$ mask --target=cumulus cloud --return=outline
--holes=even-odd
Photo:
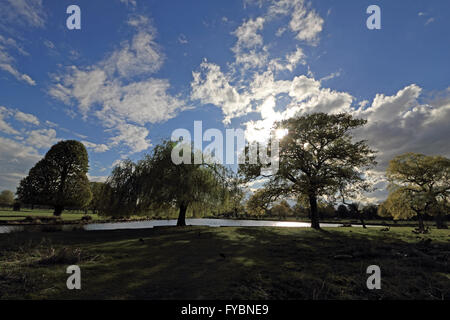
[[[150,140],[148,139],[149,131],[144,127],[134,125],[125,123],[118,126],[116,130],[120,133],[116,136],[111,138],[111,145],[114,146],[118,145],[123,142],[130,148],[133,153],[139,152],[143,151],[147,149],[151,146]]]
[[[15,141],[11,139],[0,137],[0,190],[8,189],[14,192],[20,179],[24,177],[28,172],[28,171],[41,157],[35,148],[23,144],[23,143]]]
[[[92,150],[97,153],[101,153],[105,152],[109,150],[109,148],[107,145],[103,144],[97,144],[92,142],[86,141],[81,141],[85,146],[87,148],[91,150]]]
[[[278,1],[274,1],[272,5],[269,7],[268,16],[273,18],[280,15],[292,17],[289,23],[289,29],[296,34],[296,39],[308,42],[311,44],[317,44],[318,36],[323,29],[324,20],[318,15],[316,11],[307,7],[304,0],[282,0]]]
[[[26,140],[27,143],[32,146],[38,149],[50,148],[51,146],[60,140],[60,139],[56,137],[56,131],[53,129],[40,129],[38,130],[33,130],[28,133],[28,137]]]
[[[450,134],[450,129],[448,125],[450,118],[450,96],[448,90],[443,93],[443,97],[433,100],[428,103],[420,103],[419,99],[422,91],[419,86],[412,84],[400,90],[395,95],[389,96],[377,94],[369,107],[363,110],[359,109],[354,112],[355,116],[366,118],[368,122],[364,129],[359,132],[373,146],[380,151],[378,157],[381,169],[385,169],[390,159],[399,154],[407,152],[419,152],[429,154],[439,154],[450,157],[450,143],[447,138]]]
[[[94,65],[84,67],[70,66],[63,75],[54,77],[54,83],[47,92],[53,97],[69,105],[77,105],[79,112],[86,118],[93,115],[101,121],[105,128],[116,128],[107,132],[118,132],[118,135],[112,138],[111,143],[114,146],[122,143],[129,146],[132,152],[139,152],[149,147],[148,131],[144,126],[149,123],[160,123],[175,117],[178,113],[187,108],[184,101],[180,98],[170,93],[171,85],[167,79],[159,79],[151,76],[160,69],[164,62],[164,55],[155,40],[156,31],[146,16],[134,15],[126,22],[137,30],[131,41],[123,41],[120,47],[104,60]]]
[[[250,99],[244,95],[241,95],[236,88],[230,85],[228,77],[223,73],[218,65],[204,61],[203,61],[198,72],[193,72],[193,80],[191,84],[192,90],[191,99],[198,100],[203,104],[212,104],[221,108],[225,116],[225,122],[229,122],[233,118],[244,114],[249,111],[248,106]]]
[[[160,51],[159,47],[154,40],[155,38],[155,33],[152,29],[150,30],[140,31],[134,36],[130,43],[124,41],[121,48],[113,53],[107,60],[102,63],[104,70],[111,75],[117,74],[121,77],[132,77],[138,75],[153,73],[158,71],[164,63],[164,56]]]

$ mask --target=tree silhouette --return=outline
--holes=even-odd
[[[60,216],[65,207],[71,206],[80,208],[86,205],[90,201],[92,196],[88,179],[86,175],[88,171],[88,155],[86,149],[82,143],[74,140],[62,141],[52,146],[43,159],[38,162],[29,172],[28,176],[21,181],[17,191],[17,194],[21,202],[31,204],[37,204],[50,205],[54,207],[54,216]]]
[[[263,176],[270,179],[263,187],[270,190],[277,196],[293,196],[297,197],[303,194],[308,196],[311,214],[311,226],[316,229],[320,229],[317,203],[318,197],[336,194],[343,183],[350,184],[355,184],[364,179],[360,169],[367,169],[375,164],[374,151],[369,148],[364,140],[353,142],[350,131],[364,125],[366,120],[354,119],[348,114],[341,114],[331,115],[323,113],[316,113],[283,120],[275,124],[275,129],[287,129],[288,134],[281,139],[279,146],[279,170],[271,174],[262,173],[262,169],[268,167],[260,163],[256,164],[244,164],[239,166],[239,172],[248,180],[253,180]]]

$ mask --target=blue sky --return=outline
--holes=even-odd
[[[194,120],[203,120],[203,128],[243,128],[249,140],[263,138],[275,120],[310,112],[349,112],[369,120],[368,126],[357,133],[379,151],[379,165],[373,172],[374,182],[382,186],[386,163],[393,155],[408,151],[449,156],[450,84],[449,59],[450,1],[388,1],[220,0],[175,1],[110,0],[82,1],[0,0],[0,189],[15,189],[18,182],[51,145],[62,139],[76,139],[84,142],[88,149],[90,160],[90,178],[102,181],[118,161],[126,158],[137,159],[177,128],[192,130]],[[81,30],[69,30],[66,26],[66,7],[76,3],[81,9]],[[381,30],[368,30],[366,8],[374,3],[381,8]],[[377,200],[384,193],[376,193],[371,196]]]

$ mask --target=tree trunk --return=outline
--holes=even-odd
[[[311,227],[317,230],[320,230],[320,227],[318,215],[317,199],[316,195],[309,195],[310,208],[311,216]]]
[[[362,212],[360,212],[360,220],[364,229],[366,229],[366,227],[364,219]]]
[[[186,220],[185,222],[186,213],[188,205],[184,203],[183,203],[179,205],[181,206],[180,207],[179,216],[177,222],[177,226],[186,226]]]
[[[436,227],[439,229],[448,229],[448,227],[446,223],[445,218],[442,214],[441,215],[440,213],[435,216]]]
[[[61,216],[62,213],[64,209],[64,207],[60,205],[56,205],[54,209],[54,216],[58,216],[57,217]]]
[[[424,233],[425,232],[425,228],[422,214],[419,213],[417,216],[418,216],[418,220],[419,226],[418,230],[420,233]]]

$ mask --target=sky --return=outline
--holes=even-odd
[[[193,131],[194,121],[202,121],[203,130],[216,128],[224,132],[226,128],[243,129],[249,141],[264,139],[275,121],[312,112],[346,112],[368,120],[367,126],[355,132],[357,138],[367,139],[369,145],[378,151],[378,165],[369,172],[378,190],[366,196],[370,201],[378,201],[386,195],[384,173],[389,160],[405,151],[450,157],[450,64],[449,60],[450,44],[450,2],[446,0],[351,1],[325,0],[317,1],[295,0],[201,0],[192,1],[120,0],[73,1],[55,0],[0,0],[0,189],[15,190],[18,183],[53,144],[61,140],[75,139],[83,142],[88,150],[90,162],[89,178],[94,181],[104,181],[114,166],[124,159],[139,160],[163,139],[169,138],[175,129],[182,128]],[[66,9],[74,3],[81,9],[81,29],[68,30]],[[374,3],[381,9],[381,29],[368,30],[366,9]]]

